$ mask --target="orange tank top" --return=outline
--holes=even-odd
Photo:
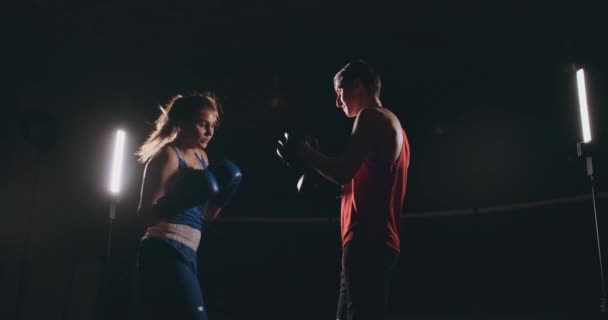
[[[387,245],[399,252],[400,248],[399,230],[401,214],[405,197],[410,154],[409,143],[405,132],[402,128],[403,136],[403,145],[398,159],[390,163],[382,163],[368,156],[363,162],[349,183],[343,186],[341,201],[341,233],[343,246],[351,240],[361,240],[382,241]]]

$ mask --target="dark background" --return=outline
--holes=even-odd
[[[208,307],[214,318],[331,318],[335,304],[339,253],[338,225],[328,219],[338,217],[337,203],[331,195],[309,196],[295,193],[297,174],[282,166],[274,154],[274,141],[282,131],[303,123],[320,139],[323,151],[339,154],[353,124],[335,107],[332,76],[352,58],[363,58],[373,65],[383,79],[382,102],[398,115],[409,136],[412,156],[405,213],[419,213],[484,207],[582,195],[590,193],[584,165],[576,156],[576,145],[581,139],[574,73],[576,67],[586,67],[593,135],[600,143],[607,130],[606,94],[607,72],[604,18],[600,9],[585,2],[530,4],[526,1],[418,1],[402,2],[160,1],[109,2],[31,1],[2,6],[3,123],[1,131],[3,180],[0,243],[0,318],[15,319],[19,300],[24,301],[23,318],[90,318],[97,292],[107,229],[107,189],[114,129],[127,130],[127,156],[125,185],[112,240],[111,298],[104,308],[115,319],[131,317],[136,309],[132,291],[134,258],[140,232],[133,220],[143,167],[131,156],[149,132],[162,104],[175,94],[196,90],[214,90],[221,100],[224,112],[221,126],[208,151],[212,159],[231,158],[241,166],[245,178],[239,194],[205,236],[199,254]],[[505,211],[499,214],[404,219],[402,232],[403,246],[401,263],[396,276],[391,309],[396,316],[427,315],[565,314],[599,309],[599,282],[591,202],[584,199],[574,203]],[[595,158],[598,191],[605,191],[606,151],[601,148]],[[238,218],[323,218],[305,223],[243,222]],[[598,203],[601,224],[606,205],[603,197]]]

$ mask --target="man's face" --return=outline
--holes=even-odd
[[[335,84],[336,100],[336,107],[341,108],[347,117],[355,117],[358,112],[358,105],[356,102],[356,87],[354,86],[349,87],[345,87],[341,84]]]

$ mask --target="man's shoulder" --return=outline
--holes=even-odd
[[[364,108],[360,111],[358,115],[359,121],[371,122],[380,123],[389,119],[389,116],[382,110],[380,110],[384,108],[371,107],[367,107],[369,108]]]
[[[367,123],[372,126],[377,127],[384,127],[384,126],[401,128],[400,122],[396,115],[391,111],[386,108],[382,107],[380,108],[366,108],[362,110],[359,115],[359,121]]]

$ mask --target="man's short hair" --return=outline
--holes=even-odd
[[[370,94],[377,96],[380,94],[381,85],[381,81],[379,76],[368,63],[360,59],[351,62],[346,65],[339,71],[337,73],[334,78],[334,87],[348,87],[352,85],[355,80],[359,79],[365,88],[369,90]]]

